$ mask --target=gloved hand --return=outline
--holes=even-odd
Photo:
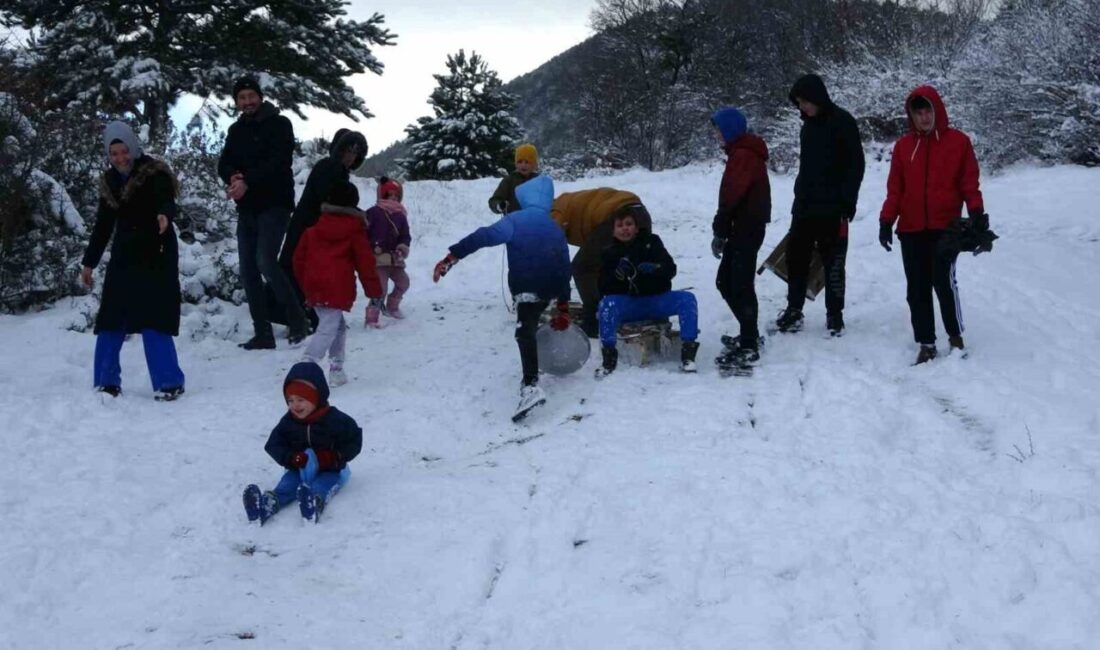
[[[625,281],[628,277],[632,277],[634,274],[634,265],[628,258],[624,257],[620,259],[620,260],[614,272],[614,276],[621,281]]]
[[[410,249],[408,245],[403,244],[399,244],[396,248],[396,253],[399,260],[404,260],[408,257]]]
[[[893,236],[891,224],[884,222],[880,222],[879,243],[888,252],[892,250]]]
[[[977,211],[969,213],[972,223],[975,232],[981,233],[989,230],[989,217],[987,213]]]
[[[711,251],[713,256],[717,259],[721,259],[727,239],[716,236],[712,238],[711,247]]]
[[[299,469],[301,482],[310,483],[315,479],[319,469],[319,462],[316,453],[311,447],[305,450],[307,457],[307,461],[304,466]]]
[[[496,214],[504,214],[507,207],[507,200],[499,198],[494,198],[489,200],[489,206],[491,211]]]
[[[308,461],[308,454],[304,451],[293,452],[289,457],[287,462],[287,466],[296,469],[300,469],[306,465]]]
[[[562,331],[568,329],[571,321],[569,310],[569,303],[565,301],[559,301],[556,306],[557,312],[550,320],[550,327],[556,331]]]
[[[318,462],[319,471],[338,471],[340,464],[340,455],[338,451],[328,449],[315,450],[316,457]]]
[[[651,262],[644,262],[637,265],[637,272],[644,274],[651,274],[656,272],[660,268],[660,264]]]
[[[438,282],[459,260],[453,254],[448,254],[435,265],[433,273],[433,282]]]

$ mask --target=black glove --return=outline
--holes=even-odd
[[[974,211],[969,214],[975,232],[981,233],[989,230],[989,216],[985,212]]]
[[[893,236],[891,224],[884,222],[880,222],[879,243],[888,252],[892,250]]]
[[[721,259],[727,239],[716,236],[714,236],[711,243],[711,252],[716,259]]]
[[[507,200],[499,198],[494,198],[489,200],[489,206],[491,211],[496,214],[504,214],[507,206]]]

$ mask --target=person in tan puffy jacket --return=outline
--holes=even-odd
[[[579,248],[572,261],[572,274],[583,304],[581,326],[589,337],[598,338],[597,308],[602,297],[599,288],[602,250],[614,242],[613,231],[616,217],[627,214],[633,215],[639,231],[652,232],[652,221],[650,215],[637,195],[629,192],[606,187],[565,193],[555,199],[551,212],[552,218],[565,232],[568,243]]]

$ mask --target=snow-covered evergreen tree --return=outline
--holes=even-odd
[[[497,73],[491,70],[478,54],[472,52],[468,58],[464,51],[447,57],[447,73],[434,75],[438,83],[429,100],[435,116],[421,117],[416,124],[406,128],[410,152],[409,156],[400,162],[410,180],[429,179],[472,179],[506,174],[521,133],[518,123],[512,114],[515,104],[515,98],[504,91]]]
[[[301,107],[314,106],[351,117],[371,115],[364,102],[345,81],[348,76],[365,72],[382,73],[383,66],[371,52],[374,47],[393,44],[395,36],[383,27],[384,17],[376,13],[364,21],[346,20],[346,0],[311,0],[303,2],[282,2],[274,0],[222,0],[218,2],[117,2],[110,0],[8,0],[0,10],[2,22],[31,30],[47,76],[57,85],[51,89],[54,101],[61,107],[77,101],[116,114],[128,113],[150,127],[150,140],[161,143],[168,133],[168,110],[185,92],[199,96],[228,97],[234,79],[246,73],[262,73],[265,92],[283,107],[301,115]]]

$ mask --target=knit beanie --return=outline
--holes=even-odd
[[[402,194],[401,186],[395,181],[391,179],[386,179],[385,181],[381,182],[378,188],[378,199],[381,200],[385,198],[387,194],[393,193],[397,195],[398,198],[396,200],[400,201]]]
[[[337,182],[330,190],[325,202],[336,206],[356,208],[359,202],[359,194],[355,185],[349,182]]]
[[[319,391],[313,383],[302,379],[296,379],[287,383],[284,392],[284,397],[287,399],[294,396],[304,399],[315,406],[319,405],[320,401]]]
[[[532,144],[526,143],[518,146],[515,151],[515,162],[525,161],[534,165],[538,165],[538,155],[536,147]]]
[[[263,92],[257,79],[252,76],[244,76],[237,79],[234,83],[232,93],[235,101],[240,92],[244,90],[254,90],[262,99],[263,95]]]

